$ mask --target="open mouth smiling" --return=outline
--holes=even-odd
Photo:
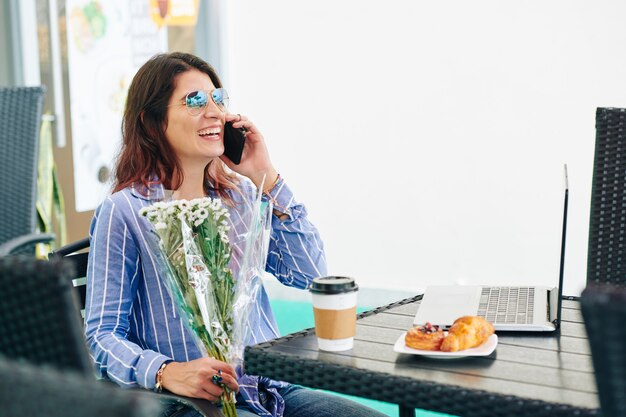
[[[199,131],[198,130],[198,134],[202,137],[214,137],[218,136],[221,131],[222,130],[218,127],[213,127],[215,128],[206,128]]]

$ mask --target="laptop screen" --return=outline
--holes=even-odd
[[[557,308],[557,313],[555,323],[558,328],[561,322],[562,300],[563,292],[564,270],[565,253],[566,241],[567,219],[568,210],[569,188],[568,173],[567,164],[564,164],[564,176],[565,186],[564,207],[562,231],[560,260],[559,273],[558,293]]]

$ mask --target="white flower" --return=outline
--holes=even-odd
[[[167,224],[163,222],[156,222],[154,226],[156,230],[162,230],[167,228]]]
[[[197,217],[198,218],[203,220],[207,218],[209,214],[208,210],[205,208],[201,208],[197,210],[196,209],[195,214]]]
[[[160,210],[167,208],[167,204],[163,202],[155,202],[153,206],[155,209]]]

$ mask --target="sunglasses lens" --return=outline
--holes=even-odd
[[[202,110],[207,104],[208,100],[207,93],[203,91],[195,91],[190,93],[186,97],[186,106],[190,114],[195,115],[199,114]]]
[[[217,88],[210,94],[212,94],[212,98],[216,105],[223,111],[227,110],[229,98],[227,93],[225,89],[223,88]]]

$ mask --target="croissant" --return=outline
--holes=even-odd
[[[434,326],[427,322],[425,325],[413,328],[408,331],[405,337],[405,343],[409,348],[424,350],[439,350],[441,344],[445,336],[443,331],[438,326]]]
[[[454,352],[471,348],[476,347],[484,343],[495,331],[493,325],[481,317],[475,316],[464,316],[455,320],[449,331],[447,336],[443,341],[440,348],[441,351],[450,352]]]

